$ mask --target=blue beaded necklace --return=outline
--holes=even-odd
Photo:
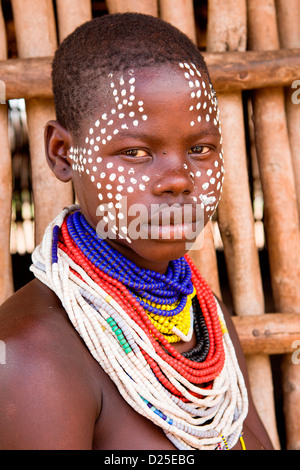
[[[170,262],[166,274],[162,274],[154,271],[140,268],[133,262],[121,254],[113,248],[104,240],[99,237],[96,232],[87,222],[81,213],[78,211],[70,215],[67,220],[67,225],[70,236],[87,258],[91,262],[99,269],[120,282],[127,287],[138,300],[144,309],[151,313],[167,316],[173,316],[182,311],[186,304],[188,295],[192,294],[193,290],[193,286],[191,278],[191,270],[187,262],[184,257],[178,259]],[[171,310],[162,310],[152,306],[147,302],[151,302],[161,305],[170,305],[177,302],[177,306]]]

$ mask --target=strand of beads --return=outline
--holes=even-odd
[[[131,293],[135,296],[143,308],[148,312],[150,320],[169,342],[190,341],[193,331],[193,323],[190,311],[190,295],[194,295],[189,266],[183,258],[170,263],[168,272],[164,275],[148,270],[142,270],[129,260],[114,250],[104,240],[100,240],[79,212],[75,212],[67,220],[68,230],[76,244],[80,247],[86,257],[107,274],[117,279],[129,288]],[[172,317],[170,322],[167,317]]]
[[[210,346],[209,340],[209,336],[205,321],[202,314],[199,304],[196,297],[192,300],[194,312],[194,328],[196,339],[196,346],[188,351],[182,353],[183,356],[192,360],[195,361],[201,362],[205,360],[208,354]]]
[[[215,301],[210,290],[200,275],[195,276],[195,286],[199,302],[202,303],[201,309],[204,315],[210,337],[210,349],[206,361],[202,363],[191,361],[181,356],[152,324],[144,310],[140,304],[125,287],[119,280],[105,274],[98,266],[101,260],[97,259],[97,264],[93,264],[92,260],[85,257],[84,253],[80,251],[75,241],[76,237],[74,231],[71,237],[68,231],[70,226],[68,217],[67,221],[62,225],[62,230],[65,242],[69,247],[69,255],[78,261],[75,261],[89,271],[89,275],[93,270],[96,281],[101,283],[103,278],[109,280],[107,288],[110,289],[109,284],[113,284],[116,288],[112,294],[118,296],[119,301],[124,302],[124,295],[126,299],[126,304],[132,306],[131,314],[136,321],[142,321],[143,328],[159,340],[153,342],[158,354],[162,356],[171,366],[176,368],[185,378],[193,383],[198,384],[209,382],[215,378],[223,368],[224,362],[224,353],[222,335],[219,319],[217,313]],[[163,374],[159,374],[160,379],[164,380]],[[85,245],[81,241],[81,246]],[[168,279],[168,283],[173,280]]]
[[[102,271],[83,255],[69,235],[66,223],[62,221],[69,211],[65,211],[47,228],[42,244],[34,250],[32,270],[37,277],[57,293],[74,326],[85,342],[91,353],[115,383],[124,399],[139,413],[151,420],[163,429],[170,440],[180,449],[215,449],[223,434],[230,448],[234,445],[242,430],[243,421],[247,413],[247,401],[244,383],[237,362],[232,344],[226,328],[220,326],[220,320],[224,321],[218,303],[212,301],[213,295],[198,289],[205,288],[205,283],[187,258],[193,278],[199,281],[196,287],[197,297],[208,334],[210,347],[205,360],[200,363],[175,354],[174,349],[161,334],[159,342],[154,340],[154,328],[147,314],[136,299],[122,283]],[[199,382],[213,376],[210,387],[194,385],[200,379],[199,372],[203,373]],[[52,253],[53,244],[57,243],[57,236],[53,236],[53,230],[55,226],[61,227],[60,241]],[[221,333],[224,362],[219,344],[218,332]],[[180,361],[184,369],[176,367]],[[205,331],[201,325],[201,331]]]
[[[145,269],[141,269],[128,259],[112,248],[106,241],[99,238],[96,233],[87,223],[85,219],[80,212],[76,212],[67,219],[68,231],[75,242],[89,260],[107,274],[112,277],[117,279],[130,289],[133,294],[138,295],[144,300],[141,303],[143,307],[153,313],[160,313],[160,310],[147,304],[147,301],[153,302],[159,305],[168,305],[178,302],[177,307],[168,314],[175,315],[180,312],[186,303],[187,295],[192,294],[193,290],[190,267],[184,258],[170,262],[166,275]]]
[[[182,311],[174,315],[168,315],[168,312],[177,307],[177,304],[173,305],[162,305],[160,308],[160,314],[148,313],[149,318],[154,326],[162,333],[169,343],[177,342],[182,340],[185,341],[190,341],[193,331],[193,318],[192,299],[196,294],[195,289],[192,294],[187,296],[187,301]],[[157,304],[147,301],[147,303],[154,307],[159,308]]]
[[[165,415],[157,408],[158,404],[155,402],[156,407],[153,404],[151,407],[151,411],[156,410],[155,415],[161,418],[162,417],[165,422],[174,426],[180,430],[187,429],[188,426],[180,424],[182,422],[171,418],[165,419]],[[209,431],[208,433],[199,429],[197,430],[192,430],[191,428],[192,435],[195,435],[203,437],[208,437],[217,436],[217,433]],[[118,378],[111,369],[112,368],[107,368],[105,364],[102,364],[103,368],[113,376],[114,381],[118,382]],[[122,364],[124,369],[130,376],[135,377],[135,371],[129,369],[128,365]],[[109,347],[109,343],[103,344],[103,349],[107,350]],[[94,354],[95,349],[89,344],[90,349]],[[89,332],[88,344],[90,342],[91,332]],[[140,410],[136,408],[136,405],[134,406],[134,403],[131,403],[138,412]],[[91,313],[88,308],[84,308],[85,311]],[[125,391],[124,394],[127,398],[130,403],[130,398],[126,395]],[[119,386],[122,390],[122,384],[119,384]],[[112,347],[113,351],[115,351],[115,346]],[[98,349],[101,347],[99,342]],[[83,336],[86,340],[85,336],[83,333]],[[159,395],[161,397],[161,390]],[[82,306],[85,305],[81,302]],[[110,361],[112,361],[112,358],[110,358]],[[145,394],[145,391],[142,392]],[[142,400],[145,402],[145,399]],[[101,330],[97,329],[101,332]]]

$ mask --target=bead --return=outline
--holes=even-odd
[[[100,240],[78,211],[66,209],[45,233],[45,242],[33,252],[33,273],[55,291],[61,300],[74,326],[98,362],[120,390],[125,400],[139,413],[151,420],[163,429],[170,440],[180,449],[215,449],[222,443],[224,447],[232,448],[240,437],[248,408],[247,391],[220,308],[211,291],[188,256],[170,263],[165,275],[147,270],[142,270],[110,248],[105,241]],[[173,342],[189,334],[194,327],[197,345],[186,353],[181,354],[172,346]],[[216,431],[214,418],[223,405],[226,411],[218,417]],[[53,267],[45,271],[41,268],[42,264]]]

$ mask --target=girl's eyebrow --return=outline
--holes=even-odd
[[[157,133],[153,136],[149,133],[139,132],[138,130],[135,132],[131,132],[123,129],[119,131],[119,132],[115,137],[114,135],[114,139],[127,138],[146,140],[147,139],[154,138],[159,139],[159,137]],[[187,138],[200,138],[208,136],[219,137],[220,137],[220,134],[218,129],[214,127],[208,130],[209,129],[204,129],[197,131],[199,132],[194,132],[187,136]]]
[[[129,132],[125,130],[121,129],[117,135],[113,137],[115,138],[113,139],[121,138],[119,137],[126,138],[141,139],[145,139],[150,137],[149,133],[145,133],[137,131],[135,132]]]
[[[214,127],[208,130],[207,129],[203,129],[196,133],[191,136],[193,136],[197,137],[214,136],[220,137],[220,133],[218,129],[214,125]]]

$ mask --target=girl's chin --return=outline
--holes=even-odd
[[[165,240],[157,239],[159,240],[146,239],[132,240],[129,244],[129,240],[108,239],[107,242],[114,248],[133,262],[138,266],[144,269],[148,269],[164,273],[166,270],[169,262],[184,256],[190,249],[189,243],[183,240]]]

